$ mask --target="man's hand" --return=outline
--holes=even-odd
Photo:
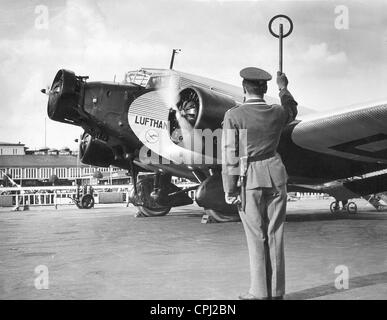
[[[276,81],[279,88],[279,90],[281,90],[285,88],[287,88],[288,82],[288,80],[285,74],[278,71],[277,73],[277,77]]]
[[[225,197],[225,201],[226,203],[231,205],[236,204],[239,202],[238,195],[234,194],[227,194],[226,192]]]

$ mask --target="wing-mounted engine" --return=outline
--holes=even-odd
[[[82,163],[99,167],[105,167],[114,166],[122,168],[131,169],[132,167],[132,159],[134,158],[134,154],[130,152],[129,148],[124,145],[122,146],[117,144],[117,142],[113,138],[106,141],[97,137],[93,136],[87,132],[84,132],[81,137],[79,145],[79,158]]]
[[[89,134],[85,132],[81,137],[81,140],[79,144],[79,157],[82,163],[95,166],[102,167],[108,167],[113,163],[114,157],[112,150],[104,141],[97,139],[93,137]]]
[[[184,89],[180,92],[178,101],[176,106],[182,116],[190,125],[193,129],[209,129],[214,130],[220,128],[224,117],[224,114],[227,110],[236,105],[236,102],[228,96],[203,88],[191,86]],[[176,118],[176,111],[172,110],[169,116],[171,134],[182,126]]]

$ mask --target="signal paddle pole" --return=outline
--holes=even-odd
[[[283,66],[283,26],[282,22],[279,26],[279,70],[282,74]]]
[[[283,39],[289,35],[290,35],[293,29],[293,23],[291,19],[288,16],[280,14],[275,16],[269,21],[269,25],[268,25],[270,33],[275,37],[279,39],[279,70],[282,74],[283,70]],[[286,19],[289,23],[289,29],[284,35],[284,30],[283,32],[284,27],[283,23],[279,23],[279,33],[277,34],[274,32],[273,27],[273,22],[278,19]]]

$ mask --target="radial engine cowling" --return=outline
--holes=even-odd
[[[231,98],[225,95],[219,94],[207,89],[192,86],[184,89],[180,92],[177,107],[181,114],[190,124],[194,129],[209,129],[214,130],[221,127],[225,112],[232,107],[236,105],[236,102]],[[169,118],[171,126],[171,132],[179,126],[174,112],[172,112]]]
[[[95,166],[102,167],[107,167],[111,165],[114,159],[113,151],[106,145],[106,143],[98,139],[92,137],[92,136],[85,132],[82,136],[79,146],[79,157],[82,163]]]
[[[77,122],[80,117],[80,106],[83,105],[82,96],[82,91],[83,81],[82,77],[78,77],[71,71],[62,69],[57,72],[49,92],[49,97],[47,111],[49,118],[53,120],[66,123],[77,124]]]

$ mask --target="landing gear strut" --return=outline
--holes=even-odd
[[[159,216],[163,216],[167,215],[170,211],[172,207],[163,207],[158,205],[153,201],[149,201],[146,206],[140,205],[136,205],[136,206],[138,210],[143,216],[150,217]],[[130,195],[130,199],[135,197],[135,192],[134,188],[133,188]],[[136,189],[140,189],[138,185]],[[148,198],[152,199],[151,197]]]
[[[171,176],[166,174],[156,173],[156,174],[140,176],[138,181],[130,194],[129,201],[136,206],[141,214],[148,217],[157,216],[163,216],[169,213],[172,207],[187,205],[193,203],[192,199],[186,194],[187,189],[183,190],[179,188],[171,182]]]

